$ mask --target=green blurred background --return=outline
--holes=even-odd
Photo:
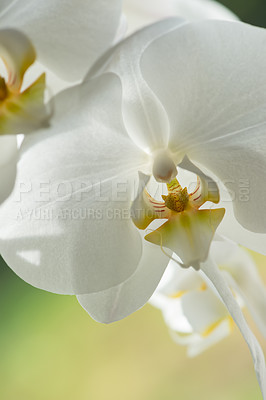
[[[172,343],[159,311],[148,305],[121,322],[106,326],[94,322],[79,305],[74,297],[55,295],[33,288],[18,278],[4,263],[0,260],[0,314],[1,318],[0,339],[0,400],[114,400],[175,400],[179,399],[194,400],[208,399],[221,400],[252,400],[261,398],[248,348],[236,328],[231,336],[195,359],[187,359],[185,348]],[[236,13],[243,21],[266,27],[266,0],[225,0],[221,2]],[[254,256],[266,283],[266,259],[258,255]],[[266,353],[266,341],[257,333],[259,339]]]

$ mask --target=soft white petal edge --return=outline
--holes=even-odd
[[[172,338],[176,343],[187,347],[187,355],[192,358],[199,355],[205,351],[225,338],[228,337],[231,332],[230,322],[227,320],[223,320],[219,325],[211,334],[206,337],[201,336],[200,334],[194,333],[185,337],[181,333],[181,336],[177,331],[170,330],[170,334]]]
[[[144,305],[149,299],[155,290],[167,266],[169,259],[161,250],[158,246],[149,243],[143,239],[143,249],[141,258],[137,270],[128,280],[121,284],[108,290],[87,295],[77,296],[78,301],[81,305],[96,321],[104,323],[110,323],[124,318]]]
[[[169,134],[169,124],[167,115],[160,101],[143,78],[140,68],[140,59],[145,50],[154,40],[179,27],[187,22],[180,18],[169,18],[149,26],[136,33],[107,52],[96,62],[87,76],[86,79],[101,73],[103,70],[112,72],[118,75],[121,79],[123,91],[123,103],[122,101],[124,123],[129,135],[138,146],[148,153],[165,147],[167,143]]]
[[[211,282],[215,288],[218,292],[227,308],[242,334],[250,350],[253,359],[254,365],[255,370],[262,394],[264,400],[266,399],[266,372],[264,355],[262,350],[256,338],[250,329],[244,317],[242,312],[224,278],[216,264],[209,258],[205,263],[201,263],[201,271],[203,271],[203,276],[206,276]]]
[[[191,160],[206,167],[216,175],[233,195],[234,212],[237,219],[246,229],[254,232],[265,233],[266,228],[266,215],[265,202],[261,201],[265,196],[265,186],[261,183],[265,181],[266,160],[265,125],[266,86],[265,79],[266,58],[265,51],[266,31],[262,29],[239,22],[217,21],[210,20],[186,24],[153,41],[142,55],[140,68],[144,78],[165,109],[169,119],[170,131],[169,149],[180,158],[186,154]],[[247,199],[242,194],[242,186],[249,191]],[[257,71],[254,77],[249,74],[251,70]]]
[[[38,57],[41,62],[62,78],[71,81],[76,81],[82,79],[90,67],[105,50],[112,45],[119,27],[122,8],[122,0],[77,0],[74,2],[71,0],[28,0],[26,1],[16,0],[0,14],[0,22],[2,26],[14,27],[23,31],[31,38],[38,52]]]
[[[22,145],[16,186],[11,197],[0,209],[0,239],[1,253],[9,266],[23,279],[34,286],[57,293],[70,294],[79,294],[95,292],[107,289],[123,282],[136,271],[142,250],[141,238],[138,231],[129,218],[123,218],[123,209],[130,213],[131,197],[140,167],[146,160],[129,138],[123,126],[121,114],[121,85],[119,79],[111,73],[76,87],[69,89],[58,95],[54,102],[56,112],[50,128],[26,137]],[[119,193],[114,191],[121,186],[127,192]]]

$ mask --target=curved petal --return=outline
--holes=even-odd
[[[202,286],[202,279],[198,273],[192,268],[185,269],[181,267],[174,261],[170,260],[166,271],[161,281],[157,291],[169,297],[174,298],[179,298],[183,294],[188,291],[197,290]],[[176,254],[175,256],[178,260]]]
[[[209,259],[205,263],[201,263],[201,269],[206,277],[211,281],[215,288],[218,292],[231,315],[235,322],[239,328],[245,340],[248,345],[253,359],[255,370],[262,394],[264,399],[266,395],[266,375],[265,362],[263,352],[256,338],[250,329],[231,291],[216,264]]]
[[[138,29],[155,21],[163,18],[180,15],[187,20],[191,21],[205,19],[238,20],[237,16],[221,4],[215,1],[209,0],[167,0],[167,2],[163,0],[145,0],[145,2],[141,0],[124,0],[124,4],[123,8],[128,20],[129,32],[131,33]]]
[[[146,160],[128,137],[121,122],[121,86],[119,80],[113,75],[109,74],[86,84],[75,87],[64,92],[57,97],[54,104],[55,116],[50,129],[26,137],[22,146],[16,186],[12,198],[2,206],[0,214],[1,222],[0,232],[1,244],[1,253],[6,262],[18,275],[31,284],[43,289],[60,293],[79,294],[104,290],[125,281],[137,268],[142,249],[141,238],[130,218],[130,208],[132,192],[138,169]]]
[[[225,242],[223,246],[221,241],[217,247],[215,242],[214,242],[211,250],[217,254],[217,248],[221,252],[225,253],[228,246],[232,247],[230,253],[222,258],[222,253],[220,257],[220,269],[226,273],[226,278],[231,287],[241,296],[263,335],[266,337],[266,317],[265,313],[266,307],[266,287],[259,275],[254,262],[250,255],[243,249],[232,243]]]
[[[227,310],[224,305],[217,296],[213,293],[211,289],[208,288],[204,290],[192,291],[185,294],[180,298],[181,306],[185,315],[193,330],[195,332],[207,337],[224,319],[230,316]]]
[[[200,197],[198,201],[197,198],[199,194],[198,190],[194,197],[194,204],[198,204],[199,208],[204,202],[209,201],[213,203],[219,203],[220,198],[218,186],[216,182],[210,177],[206,175],[197,167],[191,162],[187,156],[185,156],[182,161],[178,166],[184,169],[197,175],[199,181]],[[196,200],[195,198],[196,195]]]
[[[16,137],[10,136],[0,136],[0,204],[9,196],[13,189],[15,181],[16,176],[17,152],[17,142]]]
[[[166,110],[170,125],[170,133],[169,148],[182,158],[186,153],[192,161],[200,163],[216,174],[235,195],[233,200],[235,214],[239,222],[246,228],[255,232],[266,232],[266,203],[262,200],[265,196],[265,186],[261,183],[265,181],[266,160],[265,131],[266,84],[265,79],[266,55],[264,50],[266,34],[265,30],[240,23],[216,21],[205,21],[198,23],[186,24],[154,41],[143,54],[140,68],[144,78]],[[250,193],[246,202],[241,195],[241,185],[247,185]],[[256,70],[255,76],[249,73]]]
[[[164,255],[160,248],[143,240],[143,252],[137,270],[128,280],[121,284],[105,291],[86,295],[77,296],[79,302],[86,311],[97,321],[106,323],[110,323],[121,319],[127,316],[141,307],[147,302],[155,290],[169,261],[168,257]]]
[[[44,97],[46,86],[45,74],[42,74],[34,83],[21,93],[17,95],[11,95],[5,100],[1,106],[0,131],[0,135],[11,134],[18,134],[22,133],[25,134],[36,130],[47,125],[51,115],[47,107],[44,103]]]
[[[231,327],[232,329],[231,323],[229,319],[224,319],[212,332],[212,333],[205,337],[198,334],[192,334],[184,337],[181,333],[181,335],[177,332],[171,332],[171,336],[175,342],[179,344],[188,346],[187,353],[189,357],[194,357],[200,354],[207,349],[220,341],[226,337],[231,333]]]
[[[154,294],[149,301],[149,303],[158,308],[162,311],[163,317],[166,324],[171,330],[178,332],[184,335],[189,335],[193,334],[193,330],[185,314],[184,314],[180,300],[180,298],[174,299],[163,295],[156,290]]]
[[[35,60],[36,56],[35,51],[30,41],[23,33],[18,31],[14,29],[0,29],[0,56],[3,60],[7,69],[8,73],[8,84],[12,90],[19,91],[23,81],[23,77],[26,71]]]
[[[161,149],[167,146],[169,131],[169,125],[168,118],[162,105],[151,89],[143,78],[139,65],[139,61],[142,54],[148,46],[151,43],[157,38],[178,27],[185,23],[182,19],[172,18],[150,26],[146,28],[125,40],[105,54],[93,67],[87,77],[87,79],[96,74],[100,73],[104,70],[111,71],[115,73],[120,77],[123,89],[123,118],[127,131],[134,142],[141,148],[148,153]]]
[[[214,234],[224,215],[224,209],[217,209],[211,210],[207,210],[185,211],[173,214],[170,219],[158,228],[145,236],[146,240],[159,246],[167,247],[179,256],[185,267],[193,266],[195,269],[199,269],[199,263],[206,260]]]
[[[121,0],[80,0],[26,0],[22,1],[16,0],[0,14],[0,23],[4,26],[16,27],[29,35],[38,51],[38,57],[41,62],[52,70],[61,77],[70,81],[75,81],[83,78],[89,68],[102,53],[110,46],[115,38],[120,19],[121,9]]]
[[[25,90],[44,73],[45,73],[46,81],[46,86],[50,98],[55,95],[61,91],[68,88],[71,84],[62,79],[61,79],[50,70],[49,69],[44,67],[40,62],[36,61],[35,61],[34,65],[31,66],[30,70],[27,71],[25,75],[23,80],[23,84],[21,90]]]
[[[230,195],[223,185],[219,184],[221,198],[222,200],[219,205],[226,208],[226,212],[222,222],[217,229],[217,233],[222,235],[235,242],[256,252],[266,255],[266,234],[252,232],[244,228],[237,220],[234,214],[233,206]]]

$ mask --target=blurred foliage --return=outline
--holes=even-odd
[[[171,339],[159,311],[148,305],[124,320],[110,325],[99,324],[92,320],[79,305],[74,297],[56,295],[33,288],[14,275],[7,267],[3,267],[0,285],[0,312],[1,318],[0,341],[0,398],[4,400],[104,400],[108,399],[113,400],[174,400],[178,399],[195,400],[211,399],[220,400],[243,400],[260,399],[260,393],[253,368],[252,360],[245,342],[237,329],[226,339],[196,358],[192,359],[187,358],[185,348],[176,345]],[[265,257],[256,256],[260,265],[265,264]]]
[[[243,21],[257,26],[266,27],[266,0],[222,0],[220,2],[232,11]]]
[[[174,400],[178,399],[195,400],[213,399],[218,400],[247,400],[260,399],[260,392],[253,368],[252,360],[247,345],[236,327],[232,335],[194,359],[187,358],[185,349],[172,342],[160,312],[148,305],[122,321],[109,325],[98,324],[87,315],[77,302],[75,296],[61,296],[45,292],[32,287],[24,282],[2,263],[0,285],[0,312],[1,318],[0,341],[0,398],[4,400],[104,400],[108,399],[113,400]],[[266,281],[266,256],[255,255],[256,262]],[[265,342],[255,329],[258,338],[266,351]]]
[[[125,400],[170,400],[183,399],[248,400],[261,398],[248,348],[236,328],[231,336],[195,359],[187,359],[185,349],[172,342],[159,311],[148,305],[124,320],[108,326],[99,324],[92,320],[79,305],[74,297],[54,295],[34,288],[22,281],[0,260],[0,313],[1,317],[0,340],[0,398],[4,400],[104,400],[108,399]],[[255,25],[266,26],[266,0],[223,0],[222,3],[233,11],[244,21]],[[265,258],[256,254],[256,260],[266,278],[266,265]],[[266,350],[265,341],[258,333],[257,335]]]

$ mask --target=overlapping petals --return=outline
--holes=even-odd
[[[238,23],[216,22],[209,21],[204,23],[188,24],[166,35],[149,46],[141,61],[141,68],[144,78],[163,104],[169,118],[171,130],[169,145],[177,154],[184,153],[213,172],[233,194],[234,213],[239,222],[249,230],[264,233],[266,228],[265,211],[265,203],[261,200],[264,196],[264,185],[260,184],[264,181],[265,147],[265,89],[264,70],[266,63],[263,50],[258,58],[258,47],[264,48],[265,36],[264,30]],[[242,201],[240,187],[245,181],[249,189],[249,201]],[[257,71],[253,80],[250,75],[251,68]],[[152,67],[157,59],[156,69]],[[158,61],[158,52],[162,55]],[[190,45],[184,46],[184,42]]]
[[[132,193],[138,169],[147,163],[147,159],[135,146],[125,132],[120,116],[121,88],[119,80],[112,75],[107,75],[88,84],[70,89],[60,94],[54,103],[56,118],[51,122],[52,128],[27,137],[22,146],[16,186],[14,192],[7,205],[1,208],[1,251],[6,261],[17,274],[30,283],[38,287],[59,293],[78,294],[88,293],[106,289],[125,281],[136,270],[142,254],[142,245],[140,236],[129,216]]]
[[[107,290],[85,295],[81,295],[77,296],[79,302],[86,311],[97,321],[107,323],[113,322],[124,318],[141,307],[149,300],[162,276],[168,264],[169,259],[165,254],[161,252],[161,249],[147,242],[143,241],[143,246],[142,255],[137,268],[134,274],[124,282]]]
[[[73,182],[84,176],[97,181],[93,188],[101,183],[106,194],[111,192],[111,182],[118,182],[122,178],[135,180],[139,171],[151,173],[156,152],[167,147],[174,163],[178,165],[187,154],[201,168],[193,170],[201,177],[206,176],[202,171],[207,168],[211,174],[216,175],[227,184],[224,177],[227,170],[230,177],[237,184],[240,172],[247,174],[251,182],[251,199],[247,202],[235,201],[236,214],[243,224],[248,225],[250,220],[255,225],[262,226],[264,203],[259,201],[255,191],[262,195],[263,187],[257,185],[259,177],[253,173],[258,166],[240,155],[246,154],[244,146],[249,146],[250,154],[259,157],[263,151],[263,136],[260,129],[263,124],[263,110],[265,93],[261,76],[265,66],[264,55],[255,58],[254,48],[262,47],[265,34],[263,30],[239,23],[211,22],[188,24],[178,19],[170,19],[145,29],[111,50],[95,65],[83,85],[59,96],[55,103],[56,117],[52,124],[53,128],[45,140],[46,131],[37,136],[26,140],[20,166],[21,174],[18,181],[23,182],[29,193],[22,193],[23,201],[14,208],[13,200],[7,210],[3,211],[4,221],[2,229],[3,255],[11,266],[26,280],[37,286],[57,292],[83,294],[104,290],[126,281],[136,270],[141,257],[141,239],[130,218],[126,221],[112,221],[129,244],[118,249],[119,239],[102,245],[101,231],[105,232],[105,221],[64,220],[38,221],[36,217],[29,221],[17,221],[17,214],[21,207],[31,210],[43,209],[62,210],[66,204],[57,200],[61,195],[54,190],[62,181]],[[43,178],[52,183],[47,203],[39,207],[34,197],[36,189],[30,185],[40,183]],[[96,204],[95,209],[108,210],[108,202],[102,207],[95,201],[95,193],[91,192],[88,200],[78,203],[67,193],[64,198],[71,210],[84,205]],[[256,67],[256,97],[250,89],[247,94],[240,83],[244,81],[251,85],[248,60]],[[240,126],[245,132],[256,119],[260,120],[255,135],[261,145],[259,149],[253,135],[243,142]],[[99,82],[109,79],[116,84],[93,84],[87,81],[108,70],[116,73],[118,78],[107,74]],[[218,148],[210,148],[219,139],[227,149],[226,154]],[[93,274],[85,274],[89,258],[95,265]],[[130,190],[124,208],[129,209],[134,198]],[[51,235],[59,240],[56,250],[51,251]],[[239,138],[237,154],[229,137]],[[72,277],[80,266],[81,273],[74,286]],[[244,38],[245,48],[238,51],[239,37]],[[110,268],[108,274],[107,259],[111,248],[115,249],[109,259]],[[21,189],[18,183],[14,196],[19,196]],[[101,254],[94,259],[90,255],[93,248],[93,254]],[[139,243],[139,250],[134,249],[134,242]],[[56,269],[59,273],[56,279],[52,275]],[[242,221],[244,211],[249,215]],[[63,257],[66,242],[68,250]],[[45,268],[35,268],[45,263]],[[31,171],[30,165],[38,166]],[[221,78],[225,84],[220,87]],[[63,273],[61,267],[67,265]],[[34,237],[38,238],[33,246]],[[158,59],[158,53],[164,56]]]
[[[166,207],[171,215],[174,226],[165,246],[180,255],[186,266],[192,265],[201,269],[206,280],[212,282],[239,327],[251,350],[262,391],[265,394],[265,367],[261,349],[251,333],[226,280],[208,254],[209,245],[223,216],[223,212],[205,228],[207,219],[201,220],[201,215],[216,215],[219,211],[204,201],[219,202],[218,188],[231,189],[230,203],[234,204],[234,214],[243,228],[260,234],[266,231],[264,188],[261,184],[265,179],[265,127],[266,85],[264,77],[266,62],[264,47],[266,36],[264,30],[237,23],[212,21],[190,24],[178,19],[170,19],[145,29],[108,51],[94,66],[83,83],[58,95],[53,104],[55,112],[51,127],[25,140],[22,149],[18,178],[13,195],[1,210],[0,243],[3,257],[16,273],[34,286],[59,293],[77,294],[81,304],[94,318],[102,322],[110,322],[124,317],[143,305],[155,289],[167,264],[163,243],[144,240],[131,214],[131,206],[137,198],[138,172],[151,175],[161,184],[167,182],[169,195],[161,197],[166,201],[159,207]],[[184,200],[173,189],[173,175],[181,167],[197,175],[203,190],[197,197],[183,189]],[[248,182],[249,196],[246,202],[237,194],[241,180]],[[197,228],[190,229],[191,221],[184,223],[183,218],[192,206]],[[207,179],[212,183],[219,178],[211,197]],[[255,319],[264,326],[262,315],[259,310]],[[257,306],[247,296],[247,303],[251,310]],[[251,68],[256,70],[256,77],[250,75]],[[192,247],[195,252],[192,262],[190,257]],[[177,238],[182,247],[174,245]],[[242,288],[236,278],[236,288]],[[164,228],[157,225],[154,232]],[[205,247],[197,238],[205,240]]]
[[[172,336],[177,343],[188,346],[188,352],[189,356],[195,356],[226,336],[232,331],[233,326],[231,317],[218,294],[203,277],[192,269],[180,269],[175,262],[171,261],[158,287],[150,300],[151,304],[162,310],[165,321],[172,332]],[[249,311],[263,335],[265,336],[265,325],[266,319],[265,315],[266,297],[265,286],[257,271],[254,261],[248,253],[232,242],[223,240],[214,240],[211,246],[210,253],[231,288],[238,303],[241,308],[246,307]]]
[[[134,126],[139,128],[130,131],[132,139],[149,153],[163,145],[160,141],[164,137],[177,165],[186,154],[201,168],[221,181],[230,192],[236,218],[247,230],[263,234],[266,230],[264,192],[265,136],[265,85],[264,72],[266,64],[264,54],[265,30],[243,24],[217,21],[207,21],[190,24],[179,24],[153,40],[146,40],[147,32],[153,30],[154,26],[139,33],[118,46],[109,58],[104,60],[105,66],[119,75],[122,81],[128,81],[129,68],[121,68],[122,63],[117,65],[116,58],[128,59],[127,54],[134,54],[130,64],[130,73],[140,79],[131,79],[131,85],[123,84],[123,115],[127,128],[134,118]],[[156,127],[148,124],[152,117],[149,111],[155,109],[150,104],[155,95],[157,105],[156,112]],[[248,187],[249,195],[246,202],[241,193],[243,184]],[[146,125],[152,126],[153,139],[147,132]],[[251,78],[250,69],[256,70],[256,75]],[[147,43],[140,46],[142,35]],[[261,246],[260,251],[265,253],[265,246]],[[127,118],[129,105],[131,118]],[[158,133],[161,127],[165,128],[160,132],[162,136]]]
[[[178,343],[189,346],[188,354],[194,356],[208,347],[229,334],[232,329],[232,316],[240,329],[249,347],[253,358],[258,379],[263,394],[265,397],[265,363],[262,351],[255,337],[250,330],[243,316],[240,307],[246,306],[265,336],[265,313],[261,312],[265,309],[265,288],[256,270],[254,263],[249,255],[233,243],[219,240],[213,242],[209,259],[201,265],[202,275],[198,274],[192,270],[181,270],[171,262],[158,288],[151,299],[151,303],[162,310],[166,323],[173,332],[173,337]],[[252,294],[258,290],[258,296]]]
[[[38,50],[38,57],[41,62],[61,77],[69,81],[74,81],[82,79],[88,69],[103,52],[114,42],[119,25],[121,14],[121,0],[114,0],[111,2],[107,0],[81,0],[75,1],[69,0],[65,1],[55,0],[15,0],[1,5],[0,14],[0,25],[4,27],[13,27],[26,33],[31,39],[34,45]]]
[[[21,133],[28,133],[46,124],[49,118],[49,113],[44,103],[45,79],[44,73],[36,79],[29,87],[22,89],[25,73],[35,60],[36,55],[33,47],[29,39],[22,33],[16,30],[8,28],[0,30],[0,56],[1,60],[0,85],[0,159],[0,204],[4,201],[12,191],[14,185],[16,174],[16,163],[18,158],[17,141],[16,137],[7,137],[3,135],[15,135]]]

